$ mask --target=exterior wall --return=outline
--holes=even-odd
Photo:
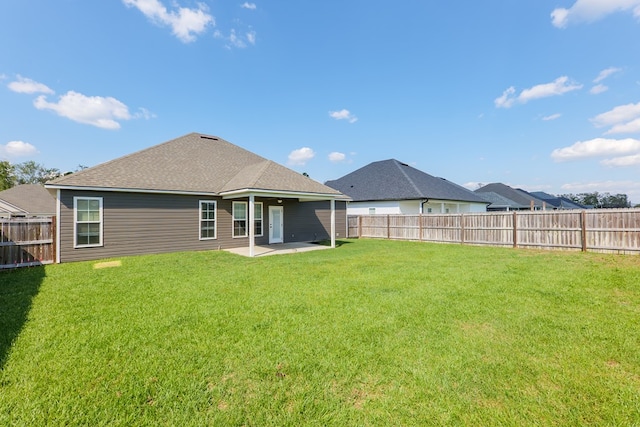
[[[133,255],[198,250],[214,250],[248,246],[248,237],[232,238],[232,201],[248,201],[248,198],[231,200],[213,197],[184,195],[112,192],[75,191],[61,190],[59,261],[64,262],[99,259]],[[283,199],[285,242],[306,241],[328,238],[330,233],[330,201],[301,203],[295,199],[291,200]],[[103,197],[103,245],[99,247],[74,248],[74,221],[73,200],[74,196]],[[217,201],[216,239],[200,240],[199,200],[213,200]],[[278,205],[277,200],[256,198],[256,202],[263,202],[263,236],[255,238],[255,245],[268,244],[268,206]],[[336,202],[336,231],[346,238],[346,211],[344,202]]]
[[[298,242],[317,241],[330,239],[331,225],[331,218],[330,201],[302,202],[294,200],[283,200],[284,212],[284,242]],[[347,238],[347,215],[346,202],[336,201],[335,206],[336,238]]]
[[[423,211],[424,214],[432,213],[436,214],[449,213],[453,214],[456,213],[473,213],[486,212],[486,208],[487,204],[483,203],[465,202],[459,202],[443,200],[430,200],[424,204]]]
[[[420,213],[420,208],[421,200],[404,200],[400,201],[381,201],[349,202],[347,210],[348,215],[370,215],[370,209],[375,209],[375,214],[393,215],[402,214],[408,215]],[[426,214],[431,213],[437,214],[444,213],[469,213],[486,212],[486,203],[461,202],[438,200],[430,200],[424,204],[422,213]]]
[[[363,202],[349,202],[347,206],[347,215],[370,215],[370,208],[375,209],[375,214],[401,214],[399,202],[397,201],[367,201]]]

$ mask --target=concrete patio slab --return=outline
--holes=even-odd
[[[292,243],[287,243],[268,245],[256,245],[254,248],[254,257],[284,254],[311,251],[316,250],[331,249],[331,247],[320,244],[309,243],[305,242],[296,242]],[[243,256],[249,256],[249,247],[238,248],[226,249],[226,251]]]

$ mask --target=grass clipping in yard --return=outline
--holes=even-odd
[[[0,425],[253,425],[257,426],[344,425],[639,425],[640,417],[640,257],[549,252],[388,241],[346,241],[336,250],[251,259],[222,252],[187,253],[126,258],[119,269],[94,270],[91,263],[62,264],[0,274]]]

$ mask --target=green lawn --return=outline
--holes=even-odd
[[[0,425],[175,426],[249,426],[568,425],[640,425],[640,257],[562,252],[549,252],[372,240],[349,240],[330,250],[249,259],[221,251],[121,258],[121,267],[94,269],[94,262],[64,264],[0,273]]]

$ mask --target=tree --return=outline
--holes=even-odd
[[[8,189],[14,186],[16,181],[15,176],[14,166],[7,161],[0,161],[0,191]]]
[[[630,203],[626,194],[618,194],[612,195],[608,193],[602,193],[595,192],[591,193],[567,194],[561,196],[568,198],[577,203],[587,206],[592,206],[598,208],[625,208],[630,207]]]
[[[14,167],[16,179],[16,184],[43,184],[48,181],[57,177],[61,174],[59,170],[54,168],[47,168],[43,165],[39,164],[34,161],[28,161],[15,165]]]

